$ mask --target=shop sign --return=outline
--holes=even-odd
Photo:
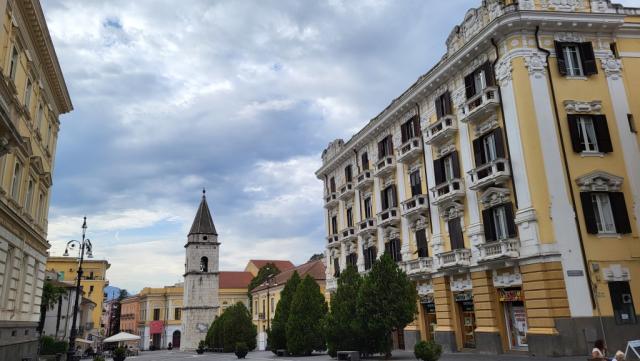
[[[422,295],[418,298],[420,298],[420,303],[425,304],[430,303],[434,303],[434,298],[432,294],[427,294],[429,295]]]
[[[161,334],[163,330],[163,325],[164,327],[163,321],[151,321],[150,324],[150,334]]]
[[[457,302],[472,301],[473,299],[473,297],[471,293],[463,292],[465,293],[459,293],[455,294],[455,301]]]
[[[567,270],[567,276],[572,277],[580,277],[584,276],[584,274],[582,270]]]
[[[522,291],[518,289],[519,290],[508,290],[500,289],[498,290],[499,294],[499,301],[502,302],[510,302],[523,301],[522,295]]]

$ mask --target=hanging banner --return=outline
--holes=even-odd
[[[520,289],[513,290],[499,289],[498,290],[498,294],[500,303],[501,302],[514,302],[523,301],[522,292]]]
[[[150,334],[160,334],[162,333],[164,324],[163,321],[151,321],[150,324]]]

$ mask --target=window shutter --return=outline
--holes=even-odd
[[[392,257],[393,257],[392,251],[391,248],[391,241],[386,243],[385,244],[385,253]]]
[[[392,155],[394,154],[393,147],[393,143],[391,135],[390,135],[386,137],[386,139],[388,155]]]
[[[488,60],[482,67],[485,73],[485,79],[487,86],[494,86],[495,84],[494,78],[493,67],[492,65]]]
[[[381,198],[381,205],[383,210],[386,210],[388,207],[388,201],[386,195],[386,189],[380,192]]]
[[[596,132],[596,136],[598,144],[598,148],[600,152],[607,153],[612,152],[612,144],[608,127],[607,120],[605,115],[595,115],[594,118],[594,127]]]
[[[404,143],[408,140],[408,123],[405,123],[401,125],[401,142]]]
[[[436,98],[435,102],[436,114],[438,119],[440,119],[443,115],[442,96]]]
[[[593,75],[598,73],[597,68],[593,47],[591,42],[585,42],[579,44],[580,52],[585,76],[586,75]]]
[[[482,138],[478,138],[473,140],[473,148],[474,152],[475,166],[478,167],[484,164],[485,162],[483,158],[484,153],[483,152],[482,142]]]
[[[420,119],[417,115],[413,118],[413,122],[412,122],[414,129],[414,136],[419,137],[417,136],[421,135]]]
[[[466,98],[469,99],[475,95],[476,93],[475,84],[473,76],[473,72],[465,77],[465,86]]]
[[[566,63],[564,56],[563,47],[564,43],[556,41],[555,42],[555,48],[559,73],[564,76],[568,75],[567,74]]]
[[[450,156],[451,156],[452,162],[453,172],[454,178],[461,178],[460,171],[459,160],[457,151],[453,151],[455,152],[452,152]]]
[[[455,218],[448,221],[449,234],[450,238],[451,245],[451,249],[461,249],[465,248],[464,245],[464,241],[460,223],[461,222],[460,218]]]
[[[507,226],[508,234],[509,238],[513,238],[517,236],[517,231],[515,223],[513,205],[510,203],[504,205],[507,219]]]
[[[397,195],[396,186],[394,185],[392,185],[390,189],[391,193],[390,202],[391,207],[397,207]]]
[[[362,154],[361,162],[362,164],[362,169],[365,170],[369,170],[369,166],[368,155],[366,152]]]
[[[495,141],[496,153],[497,157],[500,158],[505,158],[505,153],[506,155],[504,144],[501,128],[498,128],[493,131]]]
[[[591,196],[591,192],[581,192],[580,195],[582,206],[583,213],[587,231],[587,233],[592,234],[598,234],[598,229],[594,211],[593,204]]]
[[[580,137],[580,133],[578,123],[579,119],[579,115],[575,114],[569,114],[567,115],[571,140],[573,150],[577,153],[584,151],[583,145],[581,144]]]
[[[385,140],[383,140],[378,143],[378,158],[379,160],[385,156],[384,151],[384,144]]]
[[[441,158],[439,159],[434,160],[434,172],[436,184],[437,186],[445,181],[444,177],[443,166],[443,159]]]
[[[422,229],[423,230],[416,231],[415,235],[416,239],[416,243],[418,251],[418,257],[428,257],[428,251],[426,237],[426,230]]]
[[[631,227],[623,192],[610,192],[609,195],[612,210],[617,233],[624,234],[631,233]]]
[[[493,224],[492,209],[486,209],[482,211],[483,223],[484,231],[485,235],[485,239],[487,242],[494,241],[495,241],[495,234]]]
[[[443,94],[444,102],[443,111],[444,115],[447,115],[452,114],[452,107],[451,100],[451,96],[449,91],[447,91]]]

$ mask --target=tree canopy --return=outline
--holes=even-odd
[[[326,349],[325,339],[322,327],[322,323],[327,311],[327,305],[318,285],[314,279],[308,274],[299,284],[294,295],[286,325],[287,351],[293,355],[309,355],[314,351],[321,351]]]
[[[243,342],[250,351],[256,348],[256,339],[257,333],[256,328],[252,321],[250,312],[242,302],[238,302],[225,310],[222,315],[215,319],[208,331],[205,340],[206,344],[211,348],[221,348],[226,352],[231,352],[235,351],[236,343]]]
[[[335,357],[336,352],[340,350],[359,350],[365,340],[363,335],[362,326],[362,320],[357,317],[357,303],[358,295],[362,282],[362,278],[355,267],[349,266],[346,270],[341,273],[338,279],[338,288],[331,298],[330,311],[327,315],[325,326],[326,336],[329,354]]]
[[[272,323],[271,324],[271,329],[267,331],[268,333],[268,343],[270,348],[275,354],[277,350],[287,348],[286,326],[288,319],[292,302],[298,286],[300,284],[301,280],[297,271],[295,271],[286,283],[280,295],[280,299],[277,305]]]

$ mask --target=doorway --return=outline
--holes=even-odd
[[[509,289],[498,289],[499,300],[503,305],[506,326],[510,350],[528,351],[528,346],[526,334],[528,329],[526,311],[523,300],[521,288],[511,288]]]
[[[426,337],[427,341],[431,340],[435,340],[435,330],[437,325],[437,321],[435,309],[435,304],[432,300],[431,302],[422,303],[423,312],[424,318],[424,327],[426,331]]]
[[[464,292],[456,295],[455,298],[458,309],[460,329],[462,333],[463,348],[475,348],[476,346],[475,333],[476,323],[473,299],[472,294]]]
[[[177,349],[180,348],[181,333],[179,330],[175,330],[173,333],[172,338],[172,347]]]

